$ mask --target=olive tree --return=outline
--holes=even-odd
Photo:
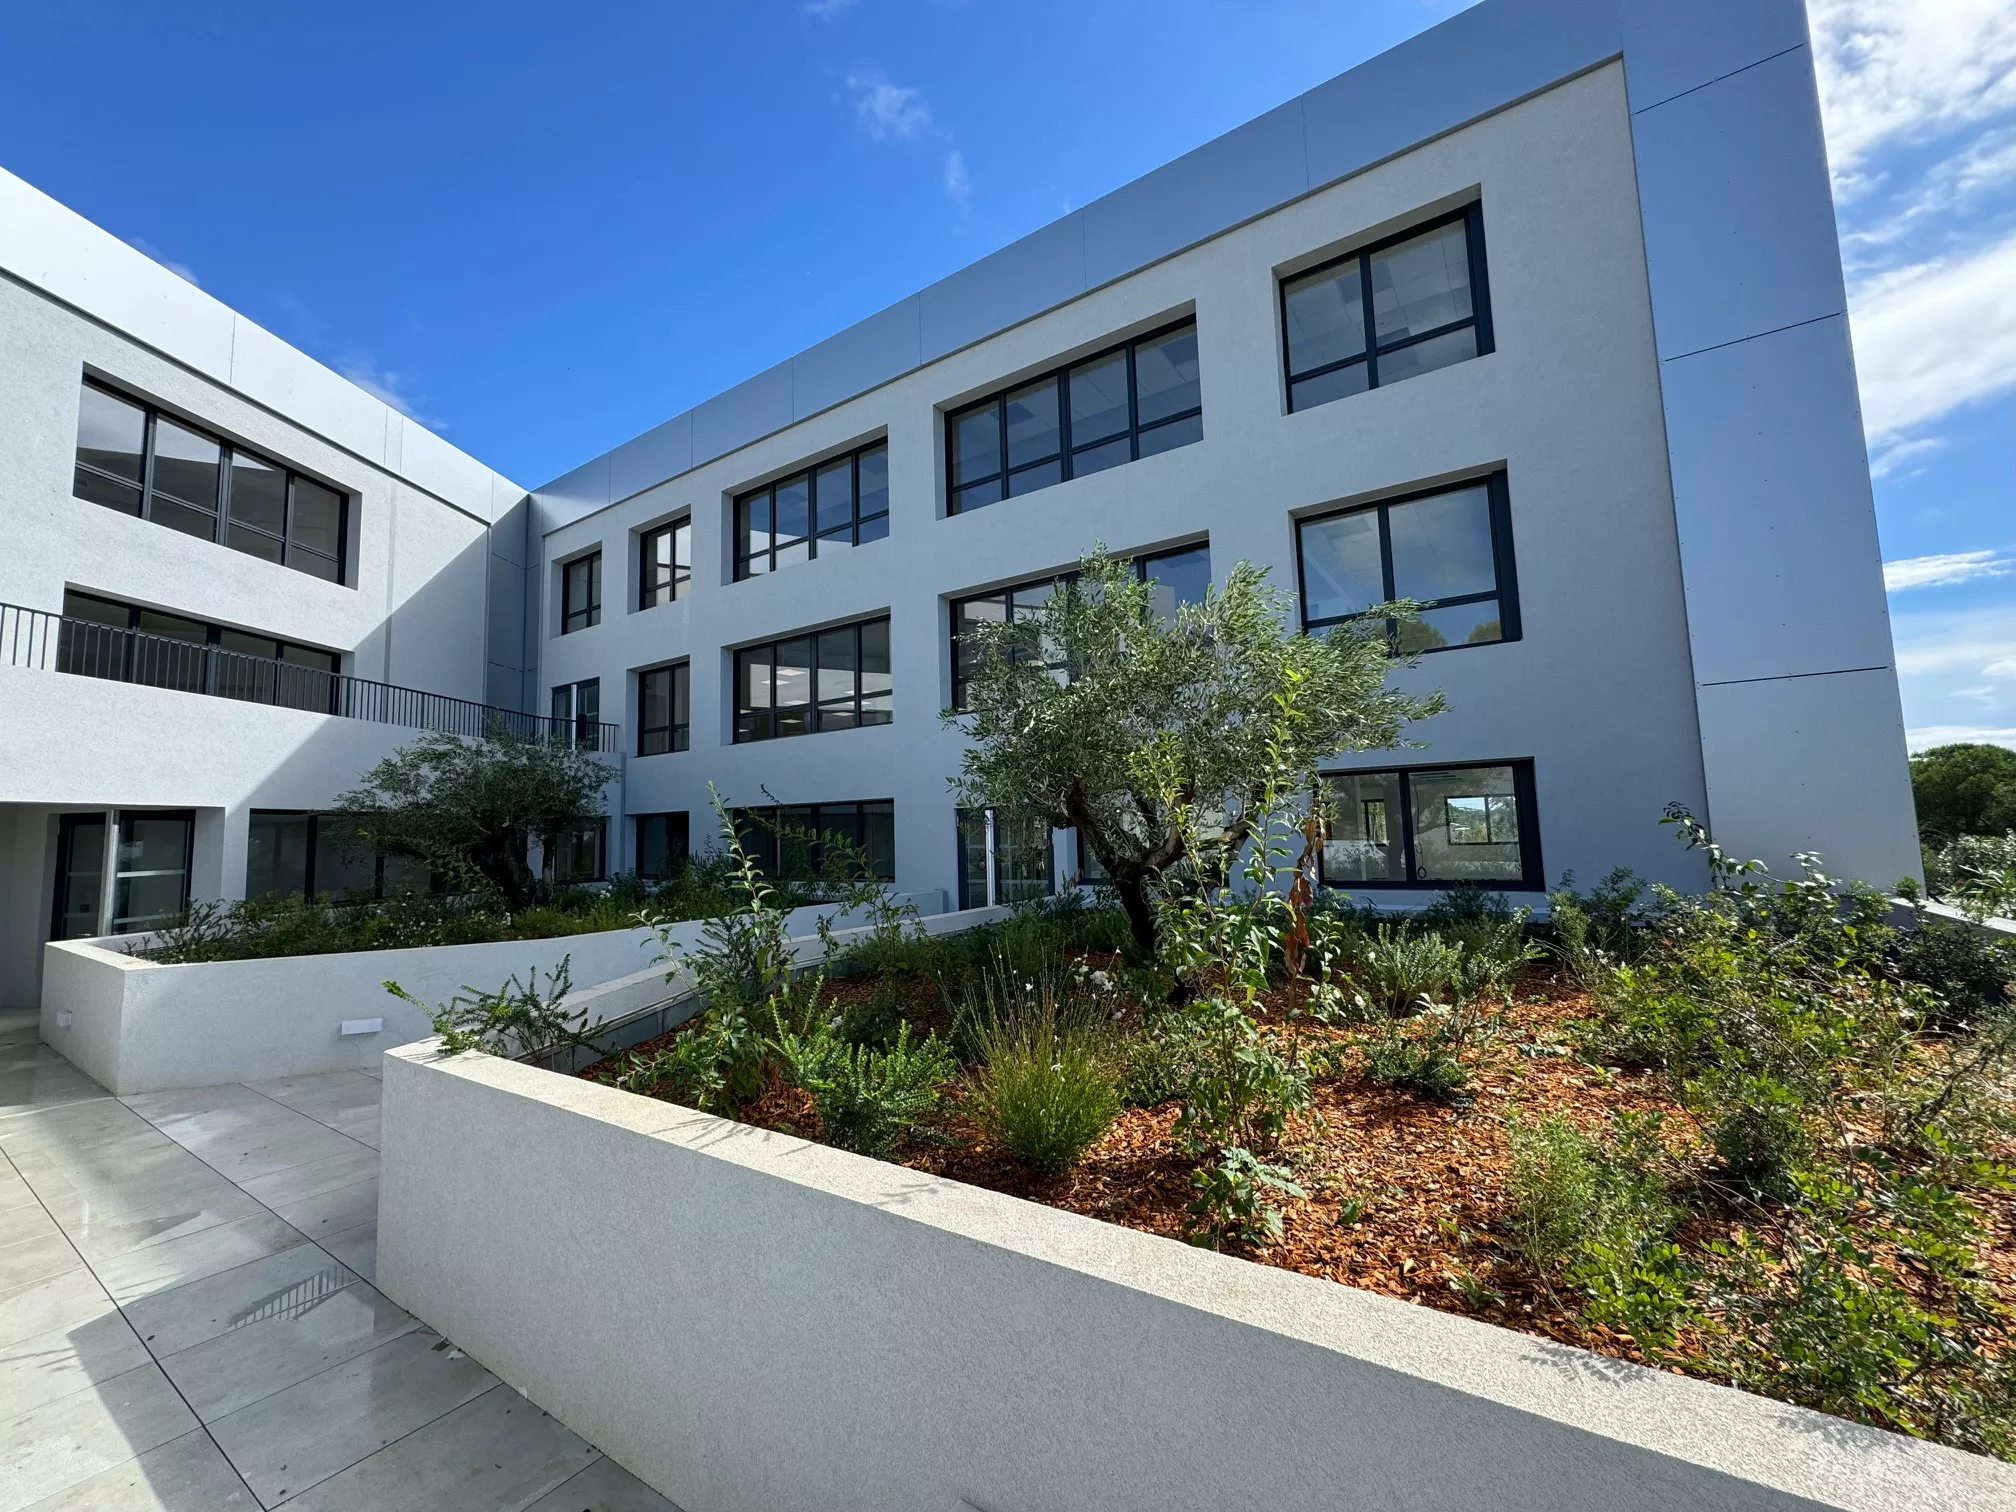
[[[1095,549],[1041,606],[1008,622],[962,630],[967,710],[946,710],[942,718],[971,738],[955,787],[964,801],[1075,828],[1107,873],[1136,943],[1146,953],[1157,943],[1151,890],[1157,878],[1180,863],[1223,866],[1242,849],[1258,816],[1263,785],[1285,765],[1313,795],[1318,763],[1336,754],[1399,745],[1406,724],[1441,711],[1440,694],[1416,697],[1386,686],[1393,659],[1382,617],[1314,636],[1288,629],[1292,599],[1267,583],[1265,571],[1241,561],[1202,604],[1180,606],[1172,619],[1157,612],[1153,585],[1139,580],[1131,564]],[[1174,779],[1160,791],[1139,777],[1138,753],[1156,744]],[[1306,716],[1284,728],[1274,715],[1291,686]],[[1217,820],[1202,832],[1174,822],[1173,803]],[[1189,855],[1200,844],[1214,848],[1216,856]]]
[[[519,737],[496,723],[480,741],[432,731],[379,762],[354,789],[339,796],[335,811],[355,818],[357,837],[387,854],[419,861],[456,885],[487,888],[513,913],[549,900],[550,886],[530,867],[529,852],[535,841],[550,855],[565,836],[603,817],[602,791],[613,775],[605,764],[567,740]]]

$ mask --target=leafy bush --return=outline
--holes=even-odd
[[[1200,1224],[1190,1237],[1193,1244],[1216,1249],[1231,1247],[1262,1247],[1281,1236],[1283,1225],[1280,1211],[1267,1199],[1270,1193],[1299,1198],[1307,1195],[1285,1167],[1262,1162],[1246,1148],[1232,1146],[1221,1151],[1215,1163],[1208,1163],[1193,1173],[1192,1184],[1198,1196],[1185,1208]]]
[[[1937,992],[1946,1007],[1939,1019],[1940,1027],[1963,1025],[2006,1010],[2016,1002],[2016,941],[1992,938],[1981,931],[1920,912],[1909,929],[1902,931],[1891,954],[1898,977]]]
[[[1619,867],[1605,874],[1587,896],[1574,891],[1572,873],[1565,873],[1558,888],[1549,893],[1549,926],[1554,952],[1584,985],[1592,985],[1610,965],[1634,960],[1651,916],[1645,901],[1646,884],[1628,868]]]
[[[427,1005],[390,979],[382,984],[389,993],[426,1011],[445,1052],[451,1055],[479,1051],[508,1057],[585,1042],[593,1031],[586,1025],[585,1010],[570,1012],[563,1004],[571,989],[569,957],[563,957],[550,974],[545,991],[540,991],[538,970],[534,967],[523,984],[514,974],[502,987],[489,992],[466,986],[445,1004]]]
[[[1058,1006],[1053,998],[1035,1012],[978,1023],[970,1033],[980,1058],[970,1107],[983,1127],[1016,1157],[1045,1171],[1067,1170],[1110,1127],[1121,1109],[1114,1071],[1115,1049],[1109,1025],[1096,1011],[1080,1005]]]
[[[1434,1100],[1459,1104],[1466,1103],[1471,1071],[1465,1061],[1492,1036],[1492,1026],[1469,1005],[1432,1005],[1410,1020],[1384,1020],[1364,1046],[1368,1076],[1376,1082]]]
[[[827,1023],[819,1023],[803,1035],[784,1030],[776,1042],[786,1076],[812,1097],[827,1141],[843,1149],[880,1158],[888,1155],[899,1135],[931,1111],[938,1101],[940,1087],[957,1072],[958,1064],[948,1048],[934,1036],[913,1044],[908,1023],[903,1023],[888,1050],[847,1044]]]
[[[1155,1107],[1182,1094],[1198,1070],[1198,1049],[1184,1033],[1181,1014],[1161,1014],[1124,1042],[1120,1088],[1123,1103],[1133,1107]]]
[[[1383,923],[1359,944],[1352,974],[1371,1005],[1390,1015],[1404,1014],[1442,997],[1457,979],[1463,967],[1463,952],[1436,932]]]
[[[1266,1030],[1235,1003],[1211,998],[1171,1014],[1168,1032],[1182,1044],[1189,1068],[1182,1091],[1184,1106],[1177,1125],[1177,1132],[1197,1147],[1228,1146],[1271,1148],[1285,1129],[1288,1116],[1306,1110],[1311,1100],[1308,1070],[1291,1054],[1284,1054],[1275,1035]]]
[[[893,1040],[904,1020],[902,992],[894,981],[884,978],[877,981],[868,997],[850,1002],[841,1008],[838,1031],[849,1044],[885,1047]]]

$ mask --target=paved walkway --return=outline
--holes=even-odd
[[[380,1083],[356,1072],[114,1098],[39,1042],[33,1015],[0,1014],[0,1512],[220,1512],[284,1506],[306,1512],[674,1512],[678,1510],[374,1289]]]

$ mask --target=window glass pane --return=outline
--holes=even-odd
[[[1072,468],[1074,477],[1081,477],[1132,461],[1132,448],[1130,438],[1124,435],[1117,439],[1074,452]]]
[[[1287,282],[1284,297],[1289,372],[1295,375],[1361,354],[1366,350],[1360,261],[1354,257],[1349,262]]]
[[[1396,642],[1399,652],[1406,654],[1455,646],[1493,643],[1503,639],[1498,602],[1495,598],[1472,603],[1425,610],[1414,620],[1397,621]]]
[[[145,411],[138,406],[89,386],[81,388],[76,460],[135,485],[141,483],[145,434]]]
[[[1052,460],[1028,467],[1011,474],[1009,480],[1009,490],[1012,496],[1021,496],[1062,482],[1062,466],[1060,460]]]
[[[233,549],[273,563],[281,563],[284,555],[284,539],[276,534],[269,534],[237,523],[235,519],[227,527],[226,544]]]
[[[208,626],[178,617],[145,610],[139,613],[137,628],[142,634],[133,641],[132,680],[183,691],[201,691],[205,685],[208,662]]]
[[[283,534],[286,497],[286,475],[284,471],[245,453],[233,452],[230,468],[229,511],[232,524],[248,526],[277,538]]]
[[[62,611],[65,618],[84,620],[124,630],[132,624],[132,612],[129,606],[66,589]]]
[[[661,754],[669,748],[671,717],[671,669],[663,668],[648,671],[640,675],[640,755]]]
[[[1142,431],[1139,437],[1139,452],[1143,458],[1202,440],[1203,422],[1201,414],[1162,424]]]
[[[864,623],[859,627],[860,641],[860,671],[863,694],[887,693],[891,687],[890,634],[889,620],[884,619]]]
[[[359,820],[326,814],[314,816],[315,848],[312,887],[316,896],[373,895],[377,890],[377,860],[371,842],[362,835]]]
[[[139,515],[141,511],[141,491],[138,486],[109,480],[80,466],[75,469],[73,479],[73,493],[78,499],[111,508],[130,515]]]
[[[816,479],[816,521],[818,534],[828,537],[838,535],[851,543],[854,516],[853,467],[851,459],[842,459],[819,470]]]
[[[866,850],[871,875],[886,881],[893,881],[895,876],[893,802],[875,802],[862,805],[862,846]]]
[[[769,568],[768,553],[772,545],[770,493],[765,492],[745,497],[738,506],[740,516],[738,552],[746,560],[746,572],[750,575],[766,572]]]
[[[1382,386],[1475,357],[1477,352],[1475,327],[1466,327],[1378,356],[1379,378]]]
[[[271,638],[257,637],[236,630],[224,629],[219,631],[218,646],[220,651],[229,654],[217,656],[215,689],[222,696],[249,701],[270,702],[274,700],[276,686],[275,643]]]
[[[1495,767],[1448,771],[1426,771],[1411,773],[1416,879],[1423,881],[1519,882],[1524,874],[1518,835],[1517,803],[1512,767]]]
[[[1057,456],[1061,449],[1057,385],[1054,377],[1012,392],[1007,397],[1008,462],[1011,468]]]
[[[1069,374],[1070,409],[1073,443],[1077,446],[1125,432],[1129,426],[1126,355],[1122,352],[1079,366]]]
[[[997,402],[990,402],[955,418],[952,429],[954,484],[964,484],[1001,471],[1000,417]]]
[[[834,700],[845,700],[851,705],[857,688],[856,645],[856,629],[850,626],[825,632],[818,636],[817,697],[824,704]]]
[[[1469,317],[1472,312],[1465,224],[1459,220],[1371,256],[1372,300],[1377,338],[1381,344]]]
[[[864,522],[861,537],[864,541],[869,537],[865,522],[871,517],[886,515],[888,507],[888,459],[886,446],[879,446],[860,454],[858,461],[859,515]],[[886,523],[880,527],[880,533],[886,533]]]
[[[341,557],[343,495],[297,475],[292,484],[292,508],[289,535],[290,545],[298,545],[333,561]]]
[[[162,418],[155,423],[155,458],[152,484],[154,492],[203,511],[215,512],[223,452],[217,442]]]
[[[1423,602],[1496,590],[1488,489],[1481,485],[1391,506],[1388,512],[1395,596]]]
[[[575,685],[575,713],[577,725],[591,727],[599,722],[599,679],[589,679]]]
[[[959,882],[959,906],[962,910],[982,907],[988,905],[986,854],[986,813],[984,809],[961,808],[955,811],[955,836]]]
[[[1396,772],[1339,774],[1328,778],[1334,811],[1322,853],[1322,873],[1324,882],[1345,885],[1361,881],[1405,881],[1405,867],[1400,780]]]
[[[682,584],[690,579],[692,559],[691,554],[691,531],[690,520],[682,520],[672,528],[673,556],[675,581]]]
[[[1142,567],[1143,575],[1155,584],[1155,612],[1166,622],[1174,619],[1177,605],[1202,603],[1210,581],[1210,560],[1208,546],[1199,546],[1185,551],[1166,554],[1144,560]]]
[[[287,560],[287,566],[332,583],[341,583],[340,565],[337,558],[298,548],[290,548]]]
[[[1296,381],[1290,385],[1290,408],[1298,411],[1365,391],[1369,385],[1369,370],[1365,362],[1360,361],[1313,378]]]
[[[175,920],[185,909],[188,895],[190,822],[186,816],[122,814],[117,849],[113,933],[131,933],[149,931]]]
[[[1300,527],[1305,622],[1335,619],[1357,613],[1385,599],[1376,508],[1304,523]]]
[[[1001,480],[993,479],[958,491],[954,500],[954,512],[987,506],[999,501],[1003,496]]]
[[[889,529],[888,515],[884,513],[875,516],[862,518],[858,528],[858,543],[863,544],[886,537]]]
[[[983,623],[1004,623],[1008,616],[1008,598],[1005,593],[961,601],[954,606],[953,632],[954,638],[954,707],[965,707],[965,682],[977,665],[978,649],[972,633],[973,627]]]
[[[780,643],[776,646],[775,701],[778,708],[808,704],[812,701],[812,656],[813,642],[811,637],[802,637]]]
[[[1025,817],[996,811],[997,901],[1006,904],[1029,902],[1053,893],[1052,832],[1040,816]]]
[[[1192,326],[1139,345],[1136,350],[1137,414],[1139,424],[1146,426],[1175,414],[1198,407],[1201,402],[1196,329]]]
[[[769,648],[760,648],[737,653],[737,673],[738,707],[750,710],[768,710],[772,705],[772,685]]]
[[[563,726],[571,725],[573,714],[573,690],[571,686],[560,686],[553,688],[551,696],[551,718],[557,724]]]
[[[313,817],[307,814],[253,812],[249,820],[246,898],[254,899],[280,893],[303,898],[308,892],[308,836]]]

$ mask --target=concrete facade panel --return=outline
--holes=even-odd
[[[612,500],[625,499],[693,467],[693,411],[684,411],[613,451],[609,456],[608,492]]]
[[[1749,0],[1745,3],[1676,6],[1669,0],[1617,0],[1632,110],[1643,110],[1808,42],[1804,0]]]
[[[922,361],[921,298],[913,295],[812,347],[792,359],[794,417],[800,421],[916,368]]]
[[[1661,358],[1671,358],[1844,312],[1846,303],[1810,50],[1802,48],[1770,59],[1633,116],[1649,274],[1652,283]]]
[[[922,358],[929,362],[1080,295],[1087,289],[1084,213],[1077,210],[924,289],[919,295]]]
[[[1889,666],[1893,659],[1873,499],[1861,434],[1854,368],[1845,318],[1836,317],[1667,362],[1662,369],[1674,488],[1697,680],[1707,683]]]
[[[786,360],[696,406],[692,412],[692,445],[695,458],[715,458],[794,423],[792,364]]]

